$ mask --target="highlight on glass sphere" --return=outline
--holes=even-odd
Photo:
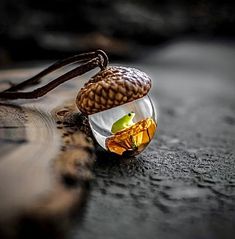
[[[101,147],[110,152],[114,153],[118,155],[126,156],[133,156],[138,154],[145,149],[152,139],[155,133],[157,126],[157,119],[155,109],[152,102],[148,95],[144,97],[139,99],[116,107],[103,111],[93,114],[89,115],[89,122],[94,136],[97,141]]]

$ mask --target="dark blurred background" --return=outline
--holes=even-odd
[[[173,39],[185,37],[214,38],[220,38],[233,39],[235,35],[235,27],[234,1],[196,0],[117,0],[113,1],[107,0],[53,0],[43,1],[21,0],[0,0],[0,66],[5,66],[20,61],[51,59],[60,58],[72,54],[99,48],[106,50],[110,56],[116,59],[135,59],[146,47],[162,44]]]

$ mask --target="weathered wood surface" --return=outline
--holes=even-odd
[[[153,83],[151,94],[158,109],[158,130],[156,136],[145,152],[136,158],[118,159],[100,152],[94,167],[95,180],[92,181],[90,194],[84,209],[82,217],[73,218],[73,226],[66,236],[71,239],[102,239],[106,238],[119,239],[138,239],[142,238],[151,239],[191,239],[200,238],[233,239],[235,232],[235,153],[234,149],[235,141],[235,70],[234,66],[235,58],[235,46],[231,44],[207,42],[179,42],[145,54],[142,62],[129,64],[130,66],[142,69],[152,77]],[[31,111],[35,103],[41,114],[46,114],[57,128],[50,110],[66,105],[59,102],[68,102],[76,96],[75,82],[70,82],[63,87],[55,90],[53,94],[62,95],[63,99],[58,100],[50,94],[45,99],[29,102],[21,101],[20,105]],[[42,223],[39,231],[47,231],[47,238],[58,238],[58,234],[52,236],[51,224]],[[5,152],[10,152],[10,148],[16,150],[21,147],[20,139],[15,138],[20,142],[5,143]],[[55,216],[54,225],[58,223],[60,229],[69,223],[62,223],[65,213]],[[42,161],[50,167],[44,166],[43,173],[50,171],[47,177],[53,177],[55,169],[51,164]],[[34,238],[41,233],[34,233],[37,224],[34,220],[31,238]],[[7,187],[1,176],[3,192],[7,192]],[[55,142],[62,140],[61,135],[55,135]],[[31,164],[25,160],[24,165],[28,163],[30,169],[35,173]],[[60,198],[62,194],[58,192],[56,198]],[[25,239],[25,228],[23,224],[23,234]],[[17,127],[19,131],[23,132],[23,128]],[[25,189],[17,187],[18,191]],[[64,233],[58,233],[62,237]],[[65,169],[68,167],[59,167]]]
[[[37,100],[0,101],[0,175],[1,179],[0,190],[0,228],[4,236],[18,236],[21,232],[15,229],[21,225],[25,225],[24,237],[31,232],[28,227],[33,221],[35,226],[34,238],[37,230],[40,231],[39,235],[44,237],[52,234],[56,237],[63,237],[62,230],[75,210],[77,213],[86,196],[88,184],[92,177],[91,169],[94,159],[93,146],[91,140],[79,131],[80,117],[76,108],[72,94],[76,97],[76,87],[79,87],[79,81],[75,81],[64,85],[52,92],[47,96]],[[24,69],[20,70],[14,69],[0,72],[0,88],[7,87],[7,81],[17,82],[26,79],[39,71],[39,69],[31,70]]]

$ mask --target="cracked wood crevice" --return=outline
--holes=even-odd
[[[70,96],[68,97],[69,101],[63,100],[50,103],[59,96],[52,93],[49,97],[46,97],[40,101],[20,102],[10,102],[0,101],[0,175],[1,179],[0,192],[0,237],[7,235],[14,236],[19,234],[24,228],[33,223],[37,231],[48,233],[55,234],[55,238],[63,237],[63,233],[70,224],[71,216],[76,216],[81,214],[89,192],[89,183],[93,178],[92,168],[95,160],[94,143],[90,136],[85,117],[79,113]],[[72,89],[65,86],[59,93],[64,96]]]

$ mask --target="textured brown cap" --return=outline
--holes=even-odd
[[[102,70],[90,79],[79,92],[76,101],[77,106],[82,113],[89,115],[115,107],[135,100],[140,98],[146,95],[149,91],[151,87],[151,79],[143,72],[139,70],[133,68],[121,67],[116,67],[112,66]]]

